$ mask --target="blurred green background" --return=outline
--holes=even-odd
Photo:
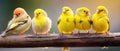
[[[13,10],[18,7],[20,7],[24,8],[31,17],[32,19],[34,15],[33,12],[35,9],[40,8],[45,10],[50,18],[52,19],[52,28],[50,32],[51,33],[58,33],[57,27],[57,23],[56,23],[58,18],[61,13],[61,9],[63,6],[67,6],[71,7],[71,8],[74,12],[75,14],[75,10],[80,7],[88,7],[91,11],[91,16],[95,13],[96,9],[97,6],[102,5],[106,6],[109,12],[107,13],[109,13],[110,23],[111,27],[110,25],[110,31],[113,32],[120,32],[120,22],[119,24],[120,20],[119,21],[120,17],[120,0],[0,0],[0,32],[4,31],[10,19],[11,20],[13,16]],[[9,51],[7,50],[11,51],[15,50],[16,51],[27,51],[25,50],[34,51],[61,51],[61,47],[51,47],[49,48],[44,50],[41,48],[9,48],[11,49],[7,48],[0,48],[0,51]],[[106,49],[101,49],[101,47],[73,47],[72,46],[71,51],[118,51],[120,47],[110,47]],[[27,34],[33,34],[32,30],[30,28],[30,30],[25,33]],[[91,31],[92,33],[92,30]]]

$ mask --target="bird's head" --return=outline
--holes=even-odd
[[[47,13],[42,9],[36,9],[34,12],[35,17],[42,16],[47,16]]]
[[[89,9],[85,7],[80,7],[82,8],[78,8],[76,11],[76,14],[81,15],[89,16],[91,14],[89,12],[91,11]]]
[[[25,15],[25,10],[24,9],[19,7],[20,8],[16,8],[14,11],[14,13],[13,13],[15,18],[17,18],[23,15],[24,13]]]
[[[73,11],[69,8],[71,7],[66,6],[65,5],[62,9],[63,14],[72,14],[73,16]]]
[[[97,8],[97,12],[98,14],[103,13],[108,14],[108,9],[107,11],[106,7],[102,6],[98,6]]]

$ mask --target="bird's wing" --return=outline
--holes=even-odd
[[[7,26],[7,28],[11,26],[9,25],[11,25],[13,21],[11,20],[10,20]]]
[[[62,19],[58,19],[57,24],[59,24],[61,20]]]
[[[108,20],[108,26],[109,24],[108,32],[110,29],[110,24]]]
[[[109,18],[107,18],[108,25],[109,27],[108,26],[108,30],[109,32],[110,28]]]
[[[12,22],[11,20],[9,24],[8,23],[7,32],[8,32],[17,28],[22,25],[27,23],[28,21],[28,17],[26,18],[21,21],[17,21],[13,23]]]
[[[110,26],[109,19],[106,15],[104,18],[107,22],[109,27],[108,28],[108,32],[110,30]]]
[[[93,21],[92,20],[88,20],[90,24],[93,24]]]
[[[76,24],[76,19],[74,17],[74,24]]]
[[[19,21],[15,23],[11,24],[11,25],[7,31],[8,32],[15,29],[24,24],[27,23],[28,20],[23,20],[25,21]]]

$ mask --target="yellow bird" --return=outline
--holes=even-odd
[[[13,17],[11,21],[10,19],[10,22],[9,22],[7,27],[5,31],[3,31],[3,32],[0,36],[4,37],[6,34],[7,33],[19,34],[20,36],[22,34],[30,28],[31,24],[31,19],[29,15],[28,16],[27,12],[22,8],[19,7],[15,9],[13,13]]]
[[[32,27],[33,31],[36,35],[39,34],[45,34],[49,35],[48,32],[50,31],[52,22],[50,18],[48,17],[46,12],[42,9],[36,9],[34,12],[34,18],[32,20]]]
[[[92,24],[93,30],[97,33],[95,34],[100,33],[106,33],[106,35],[109,35],[109,32],[108,32],[110,28],[109,20],[108,15],[108,9],[107,11],[106,7],[102,6],[98,6],[97,8],[97,12],[92,16],[93,26]]]
[[[90,14],[90,10],[89,9],[85,7],[80,7],[82,8],[78,8],[76,11],[75,20],[76,24],[75,28],[76,27],[77,30],[78,28],[78,34],[80,34],[80,31],[88,31],[88,35],[89,35],[89,31],[91,27],[90,15],[88,14]]]
[[[60,33],[63,33],[61,34],[60,35],[60,36],[64,34],[65,35],[72,34],[75,28],[75,22],[73,14],[73,12],[70,7],[66,6],[65,5],[62,9],[62,13],[59,18],[57,23],[58,25],[58,29]],[[70,51],[69,48],[70,47],[63,47],[63,50],[61,51]]]
[[[65,34],[70,34],[74,31],[75,27],[75,23],[74,20],[73,11],[70,9],[71,8],[66,6],[62,8],[62,13],[59,18],[57,24],[58,24],[58,28],[59,32],[64,34],[67,35]]]

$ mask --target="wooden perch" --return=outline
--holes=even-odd
[[[0,47],[7,47],[11,48],[12,47],[16,48],[21,47],[19,48],[23,47],[21,48],[28,47],[95,47],[110,46],[120,46],[120,33],[111,33],[109,37],[104,35],[97,35],[91,34],[91,36],[87,36],[86,34],[81,34],[81,36],[75,35],[65,35],[61,38],[59,38],[58,34],[52,34],[49,36],[41,35],[37,36],[33,35],[20,35],[22,36],[14,35],[8,36],[4,38],[0,37]]]

